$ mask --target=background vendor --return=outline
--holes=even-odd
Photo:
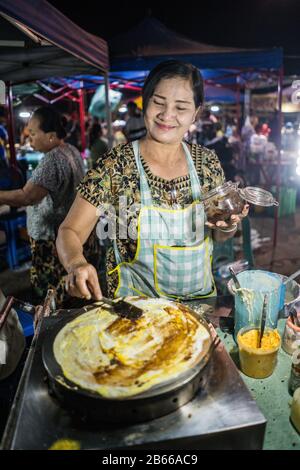
[[[63,221],[75,198],[75,189],[84,175],[84,169],[82,159],[78,150],[73,146],[64,142],[66,134],[63,120],[59,113],[51,107],[41,107],[34,112],[28,124],[31,145],[35,150],[45,153],[43,158],[26,184],[22,189],[7,191],[0,191],[0,204],[6,204],[13,207],[20,207],[27,206],[27,228],[30,239],[32,255],[31,282],[33,289],[33,301],[38,303],[45,297],[48,288],[57,288],[58,303],[64,299],[64,285],[63,280],[64,270],[57,257],[55,242],[59,225]]]

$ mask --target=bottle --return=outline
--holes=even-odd
[[[295,392],[293,396],[293,401],[292,401],[290,418],[293,424],[299,433],[300,433],[300,388],[298,388]]]
[[[295,364],[292,364],[291,372],[288,386],[290,395],[293,395],[295,391],[299,386],[300,388],[300,368],[299,364],[297,367]]]
[[[33,168],[32,164],[29,164],[28,167],[26,174],[27,181],[31,178],[33,170]]]

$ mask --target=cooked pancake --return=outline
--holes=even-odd
[[[127,299],[143,309],[143,315],[136,320],[121,318],[102,306],[84,313],[65,325],[56,337],[53,345],[55,358],[60,365],[66,378],[84,389],[96,392],[105,397],[112,398],[129,397],[145,391],[154,386],[176,378],[180,374],[192,368],[207,352],[211,342],[211,338],[207,329],[182,305],[162,299],[148,299],[135,297]]]

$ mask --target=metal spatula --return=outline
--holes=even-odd
[[[233,266],[229,266],[229,270],[231,274],[235,285],[237,289],[241,289],[241,286],[239,282],[235,272],[233,268],[231,267]]]
[[[257,347],[260,348],[261,348],[261,343],[264,333],[266,320],[267,306],[267,294],[265,294],[264,297],[263,307],[262,312],[261,321],[258,339],[258,343]]]
[[[118,298],[114,300],[104,297],[103,296],[100,302],[103,302],[104,305],[105,304],[109,305],[117,315],[123,318],[127,318],[131,320],[135,320],[139,318],[140,318],[143,313],[142,309],[127,301],[126,301],[122,298]]]

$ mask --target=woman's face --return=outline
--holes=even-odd
[[[33,117],[32,117],[29,122],[28,126],[31,146],[36,150],[45,153],[53,148],[53,138],[52,133],[46,133],[40,129],[39,124],[39,120]]]
[[[148,134],[155,140],[162,143],[171,144],[175,144],[182,141],[185,134],[195,119],[197,111],[194,101],[193,91],[189,80],[178,77],[162,79],[156,87],[153,95],[150,99],[144,117]]]

